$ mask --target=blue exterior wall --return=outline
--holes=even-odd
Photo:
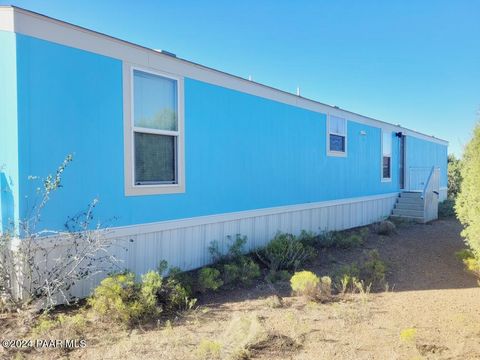
[[[0,232],[10,231],[18,227],[19,209],[19,182],[18,159],[17,105],[16,78],[16,38],[15,33],[0,31],[0,47],[1,51],[0,60]]]
[[[430,167],[435,166],[440,168],[440,187],[447,187],[448,182],[447,163],[448,159],[447,146],[427,141],[412,137],[407,137],[407,161],[408,167]]]
[[[42,228],[60,230],[67,218],[78,213],[94,198],[98,197],[100,201],[97,211],[97,217],[113,226],[137,224],[221,213],[386,193],[398,191],[398,139],[392,135],[392,182],[381,183],[381,129],[348,121],[348,157],[326,157],[326,115],[185,78],[185,162],[186,192],[181,194],[137,196],[125,197],[124,190],[122,64],[119,60],[25,36],[17,35],[20,183],[21,188],[20,211],[23,217],[33,205],[38,184],[27,179],[31,175],[43,177],[55,170],[67,154],[74,154],[74,160],[64,174],[63,188],[53,195],[42,216]]]

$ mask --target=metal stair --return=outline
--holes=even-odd
[[[392,217],[397,218],[423,223],[425,223],[424,198],[423,200],[422,196],[422,192],[402,192],[399,196],[392,212]]]

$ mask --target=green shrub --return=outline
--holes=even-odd
[[[199,288],[201,292],[205,292],[208,290],[217,290],[224,284],[220,277],[220,271],[216,269],[208,267],[204,267],[199,271],[198,282]]]
[[[455,255],[461,262],[470,258],[474,258],[474,253],[469,249],[462,249],[456,252],[455,251]]]
[[[385,279],[386,267],[385,263],[381,260],[380,256],[377,250],[371,250],[368,254],[368,258],[362,265],[360,269],[360,279],[364,281],[367,285],[371,285],[374,287],[379,287],[385,285]]]
[[[377,235],[382,235],[389,236],[395,233],[396,231],[396,227],[394,223],[388,220],[384,220],[374,225],[376,230]]]
[[[35,325],[32,330],[32,333],[37,336],[45,336],[49,335],[58,336],[58,338],[72,338],[82,336],[85,332],[87,323],[84,315],[80,313],[71,316],[62,314],[55,318],[47,315],[40,316],[37,320]]]
[[[224,264],[223,269],[223,278],[225,284],[230,284],[238,282],[244,284],[251,284],[252,280],[260,276],[260,266],[251,259],[245,256],[241,256],[243,257],[237,258],[235,262]]]
[[[193,294],[193,290],[196,284],[195,280],[194,279],[191,274],[191,273],[183,271],[180,268],[176,267],[171,267],[168,272],[168,278],[170,282],[174,282],[182,285],[186,291],[187,294],[190,298]]]
[[[368,228],[364,227],[355,232],[333,231],[326,231],[321,234],[317,236],[317,241],[316,243],[319,247],[326,248],[336,247],[344,249],[355,247],[362,245],[367,238],[369,233]]]
[[[298,237],[298,241],[300,241],[303,245],[313,247],[317,246],[319,241],[319,236],[313,232],[304,230],[303,229]]]
[[[455,208],[458,218],[464,226],[462,234],[477,259],[480,259],[480,190],[480,122],[478,122],[474,130],[473,137],[465,148],[462,162],[461,171],[462,183],[456,201]]]
[[[463,262],[467,269],[472,272],[478,275],[480,275],[480,262],[475,255],[472,250],[468,249],[464,249],[457,251],[455,254],[458,259]]]
[[[142,281],[140,290],[141,292],[141,300],[145,307],[145,311],[150,313],[155,311],[157,303],[157,295],[160,290],[162,286],[162,278],[159,272],[151,271],[142,275]]]
[[[455,202],[453,199],[446,199],[438,204],[438,214],[440,218],[452,217],[455,216],[455,212],[454,208]]]
[[[339,232],[335,231],[325,231],[318,235],[318,242],[319,247],[326,248],[335,247],[338,239],[341,235]]]
[[[305,245],[294,236],[295,235],[284,233],[278,233],[267,245],[264,249],[257,251],[257,256],[271,271],[276,272],[280,270],[292,270],[296,271],[298,267],[302,265],[314,257],[316,253],[313,247]]]
[[[460,191],[461,187],[462,179],[462,175],[461,171],[462,165],[462,161],[456,158],[454,154],[449,154],[448,157],[448,199],[455,199]]]
[[[177,279],[173,278],[168,278],[165,285],[162,289],[158,295],[159,301],[167,312],[174,312],[178,310],[189,310],[195,306],[197,300],[195,298],[191,298],[191,294],[189,290],[181,283]]]
[[[213,263],[224,263],[235,262],[239,258],[243,257],[245,252],[244,248],[247,241],[247,237],[237,234],[233,241],[231,236],[227,236],[227,239],[230,243],[227,253],[224,254],[220,249],[217,241],[212,241],[209,247],[209,251],[211,255]]]
[[[128,326],[148,320],[157,316],[164,310],[169,311],[188,309],[192,307],[195,303],[196,299],[191,299],[189,291],[173,276],[164,280],[159,272],[155,271],[151,271],[141,276],[141,282],[136,282],[134,274],[130,272],[112,275],[104,279],[94,291],[92,296],[88,299],[88,303],[96,313],[103,317]]]
[[[281,270],[279,271],[269,271],[265,278],[266,281],[270,283],[275,283],[281,281],[289,281],[291,277],[291,273],[286,270]]]
[[[294,274],[290,280],[291,287],[293,291],[296,295],[304,296],[310,298],[315,298],[318,294],[318,287],[321,281],[318,276],[313,273],[309,271],[301,271]]]
[[[232,283],[249,284],[253,281],[252,280],[260,276],[260,266],[248,256],[244,255],[245,251],[244,247],[247,241],[247,237],[237,234],[234,240],[230,236],[226,236],[230,243],[230,246],[225,254],[220,251],[218,243],[219,242],[213,241],[209,248],[210,253],[214,262],[213,266],[219,270],[223,281],[223,285],[234,284]]]
[[[155,315],[156,306],[152,308],[148,291],[143,292],[140,284],[135,283],[135,275],[129,272],[124,274],[118,274],[106,277],[94,291],[92,297],[88,299],[88,303],[94,311],[104,317],[120,323],[130,325],[143,319],[148,315]]]
[[[349,235],[337,236],[337,240],[335,244],[338,248],[340,248],[345,249],[359,246],[363,244],[363,237],[359,234],[351,234]]]

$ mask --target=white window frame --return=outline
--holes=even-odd
[[[180,76],[155,69],[142,67],[124,62],[123,67],[124,122],[124,169],[125,195],[130,196],[153,195],[164,194],[181,193],[185,192],[184,138],[184,78]],[[177,81],[177,131],[162,130],[139,127],[134,126],[134,72],[135,70],[159,76]],[[175,170],[176,176],[176,183],[168,184],[147,184],[139,185],[135,184],[135,156],[134,137],[135,131],[142,133],[161,135],[176,136]]]
[[[380,169],[381,181],[384,182],[391,182],[392,180],[392,168],[393,170],[392,161],[392,150],[393,146],[392,131],[391,131],[383,129],[381,131],[381,139],[380,137],[381,145],[381,154],[380,165],[381,163]],[[389,170],[390,177],[386,178],[383,175],[383,158],[385,157],[389,157],[390,159],[390,172]],[[390,134],[390,149],[387,155],[384,152],[384,135],[386,134]]]
[[[342,157],[347,157],[348,141],[348,120],[342,116],[338,116],[334,115],[335,117],[344,119],[345,123],[345,134],[339,134],[332,132],[330,132],[330,118],[331,114],[327,114],[326,129],[326,144],[327,156]],[[334,151],[330,150],[330,134],[336,135],[339,136],[343,136],[345,139],[345,151]]]

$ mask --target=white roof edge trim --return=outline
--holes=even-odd
[[[183,59],[166,55],[152,49],[107,35],[21,8],[10,6],[0,6],[0,30],[5,30],[76,48],[121,60],[125,62],[186,77],[268,99],[325,114],[330,114],[346,118],[348,120],[392,131],[400,131],[407,135],[444,145],[448,145],[448,141],[441,139],[406,128],[362,115],[300,96],[214,69]]]
[[[0,31],[3,31],[14,32],[14,18],[13,14],[14,12],[14,8],[10,7],[8,7],[0,6]]]

